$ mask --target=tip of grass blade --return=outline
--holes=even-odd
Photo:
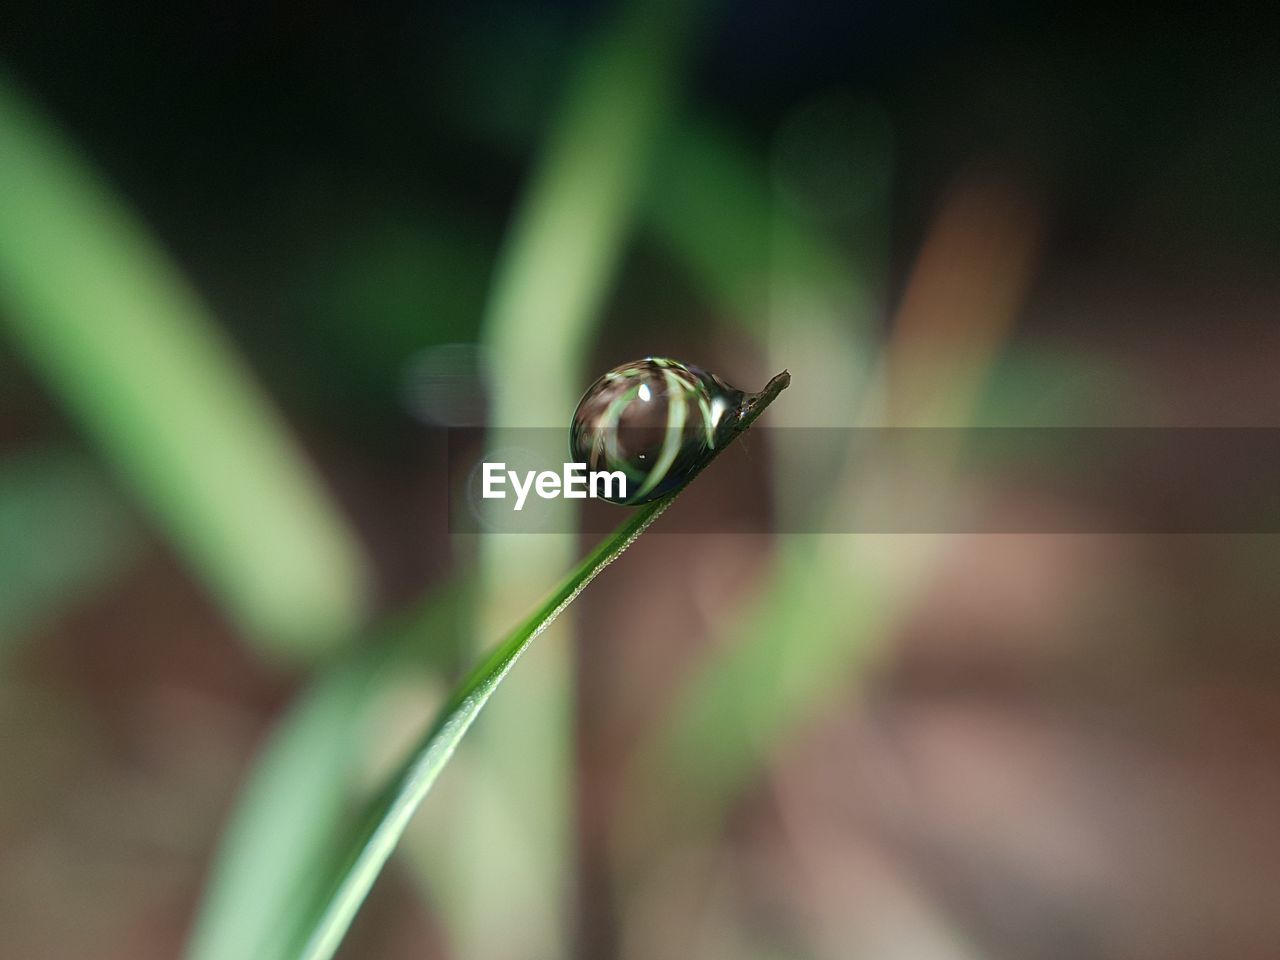
[[[773,377],[759,393],[749,397],[743,417],[745,427],[770,404],[790,385],[791,376],[788,370],[784,370]]]

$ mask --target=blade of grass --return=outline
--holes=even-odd
[[[584,50],[505,240],[486,314],[484,337],[491,351],[503,351],[518,385],[504,390],[497,380],[491,421],[502,427],[543,427],[560,423],[564,415],[563,397],[580,381],[594,325],[630,233],[653,147],[667,119],[697,4],[683,0],[632,0],[622,6]]]
[[[365,587],[363,554],[279,420],[204,307],[141,224],[59,132],[0,78],[0,311],[0,319],[18,347],[134,490],[157,522],[248,637],[269,653],[311,656],[348,635],[364,619]]]
[[[187,948],[188,960],[284,960],[280,934],[303,923],[298,912],[316,892],[308,883],[333,855],[350,799],[353,775],[368,744],[368,722],[387,678],[401,670],[412,657],[427,654],[436,658],[453,649],[444,639],[459,632],[456,621],[465,609],[470,588],[454,584],[425,598],[416,608],[382,629],[377,638],[325,668],[292,703],[259,751],[223,833]],[[425,644],[426,637],[441,637],[442,643]]]
[[[472,723],[522,654],[609,564],[627,550],[673,501],[679,490],[666,497],[640,507],[611,535],[599,544],[537,609],[507,636],[453,692],[427,733],[398,772],[361,817],[348,853],[313,912],[313,922],[299,934],[300,956],[308,960],[327,960],[335,953],[358,910],[414,814]],[[731,440],[742,434],[791,381],[785,372],[772,379],[746,412]]]
[[[529,430],[563,423],[585,378],[591,342],[636,223],[640,196],[650,174],[651,156],[671,109],[699,0],[622,0],[584,41],[504,240],[481,329],[491,372],[490,449],[529,445],[534,437],[555,442],[546,455],[561,459],[563,440],[558,431]],[[570,943],[574,864],[572,718],[575,695],[572,642],[555,642],[539,646],[474,735],[469,767],[455,806],[434,805],[431,816],[448,818],[447,844],[415,852],[440,879],[443,935],[457,954],[507,960],[533,955],[564,956]],[[576,559],[577,539],[572,533],[488,534],[476,543],[480,583],[478,637],[498,636],[552,587],[556,576]],[[574,503],[558,500],[544,520],[562,532],[574,530]],[[498,884],[503,888],[505,924],[493,924],[488,895]],[[566,638],[574,626],[567,616],[554,629]],[[489,856],[472,855],[481,845],[489,848]],[[488,805],[473,797],[497,798]]]
[[[227,960],[231,958],[284,956],[269,950],[282,923],[287,923],[301,877],[322,864],[345,810],[365,712],[374,687],[375,664],[363,660],[323,674],[294,703],[259,752],[254,768],[238,793],[236,807],[222,837],[186,954],[190,960]]]

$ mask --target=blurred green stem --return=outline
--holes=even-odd
[[[743,609],[731,613],[727,631],[735,639],[717,644],[676,696],[674,707],[641,755],[633,775],[634,796],[643,796],[639,784],[682,783],[680,809],[662,809],[666,830],[678,826],[694,835],[719,824],[740,789],[766,765],[776,749],[826,702],[856,678],[869,653],[882,644],[921,581],[941,555],[944,538],[934,536],[833,534],[790,538],[781,544],[779,566]],[[876,406],[886,393],[899,398],[903,417],[895,426],[969,423],[977,398],[1019,307],[1034,264],[1038,225],[1033,208],[975,178],[961,183],[943,207],[924,244],[898,314],[895,337],[882,349],[874,380],[859,400],[868,423],[895,407]],[[859,517],[876,517],[876,497],[896,492],[900,478],[885,473],[861,476],[845,450],[826,495],[810,507],[823,529],[856,530]],[[950,462],[943,452],[935,468],[945,472]],[[794,330],[796,317],[786,315],[788,330]]]
[[[421,674],[414,666],[431,659],[433,675],[444,672],[458,637],[466,633],[462,620],[472,592],[468,584],[452,583],[433,592],[413,608],[383,625],[366,642],[324,667],[299,694],[267,736],[237,796],[208,877],[186,953],[188,960],[288,960],[287,946],[280,941],[306,925],[306,911],[319,895],[323,869],[335,858],[357,779],[373,738],[372,716],[394,677],[404,673]]]
[[[677,84],[694,6],[681,0],[627,0],[585,46],[503,245],[482,330],[491,372],[491,450],[530,442],[520,428],[566,427],[580,392],[588,380],[588,350],[635,219],[638,196]],[[572,890],[571,816],[573,807],[571,622],[561,621],[555,640],[533,650],[505,696],[488,711],[464,772],[470,799],[453,812],[448,836],[468,854],[448,858],[462,873],[441,896],[453,904],[451,937],[460,955],[493,958],[564,955],[568,948],[568,896]],[[547,590],[551,574],[568,566],[576,550],[572,534],[486,534],[477,544],[481,584],[479,622],[482,637],[494,635]],[[492,922],[492,896],[502,889],[505,923]],[[572,530],[572,507],[564,502],[558,529]],[[547,456],[563,459],[559,443]]]
[[[323,491],[315,475],[209,313],[138,220],[101,181],[72,146],[0,78],[0,321],[28,360],[134,490],[158,524],[249,638],[270,654],[311,658],[350,635],[365,616],[365,565],[362,550]]]

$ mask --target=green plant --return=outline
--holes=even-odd
[[[297,933],[298,955],[310,960],[325,960],[335,952],[356,913],[412,817],[472,723],[523,652],[603,570],[635,542],[680,493],[678,489],[666,497],[643,506],[589,554],[549,597],[499,644],[452,693],[427,733],[383,790],[372,800],[355,830],[350,847],[316,901],[302,930]],[[751,406],[730,440],[742,434],[790,382],[786,371],[774,378]]]
[[[274,960],[301,956],[313,960],[331,957],[412,817],[464,735],[521,654],[609,564],[618,558],[681,493],[677,491],[636,509],[620,527],[593,550],[534,611],[495,648],[453,692],[422,739],[362,813],[345,845],[330,845],[339,815],[332,803],[347,776],[348,750],[314,750],[318,742],[349,741],[352,726],[367,709],[369,696],[378,686],[373,677],[398,659],[413,632],[442,627],[440,602],[426,603],[423,614],[396,630],[390,640],[331,667],[300,700],[265,749],[259,768],[245,788],[245,804],[231,826],[188,956],[205,960],[246,956]],[[730,441],[746,430],[790,382],[786,372],[772,379],[746,413]],[[325,805],[311,801],[308,814],[289,815],[289,801],[301,792],[328,798]],[[684,485],[689,483],[726,447],[721,447]],[[314,868],[331,851],[327,868]],[[291,877],[299,889],[283,890]],[[271,839],[270,853],[259,850]]]
[[[332,858],[344,824],[352,788],[370,741],[371,720],[393,676],[405,673],[439,675],[456,656],[455,644],[471,632],[467,616],[475,589],[470,583],[453,581],[441,586],[404,614],[384,623],[372,638],[320,669],[273,728],[238,793],[238,799],[223,833],[186,951],[189,960],[271,956],[268,946],[285,930],[296,929],[306,899],[299,888]]]

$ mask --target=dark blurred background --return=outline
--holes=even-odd
[[[596,537],[451,535],[444,427],[565,427],[580,391],[605,368],[647,354],[686,358],[752,389],[786,366],[796,381],[768,415],[777,426],[1276,427],[1280,396],[1280,73],[1274,16],[1258,7],[1080,9],[1016,4],[524,2],[139,6],[15,3],[0,21],[0,957],[35,958],[250,957],[273,891],[410,744],[462,667],[535,602]],[[842,450],[792,449],[781,429],[750,450],[768,469],[707,472],[672,511],[739,508],[777,521],[778,534],[646,534],[515,673],[422,810],[343,947],[347,957],[585,958],[1273,958],[1280,953],[1280,671],[1277,543],[1272,535],[799,535],[858,509]],[[1079,507],[1006,483],[971,492],[992,515],[1032,504],[1067,529]],[[388,647],[397,659],[349,703],[330,692]],[[236,810],[267,825],[240,845],[221,839]]]

